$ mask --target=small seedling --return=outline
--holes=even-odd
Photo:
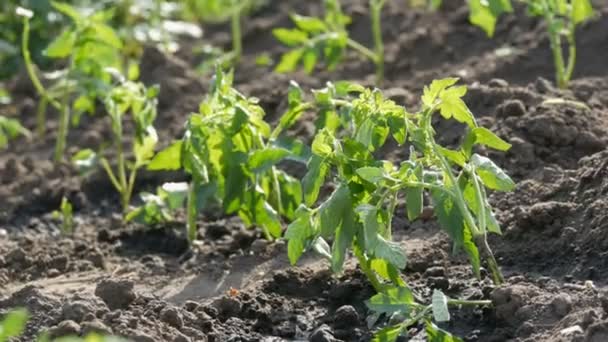
[[[527,5],[529,15],[543,18],[546,22],[553,56],[555,71],[555,79],[559,88],[566,88],[573,74],[577,55],[575,34],[577,26],[593,17],[594,11],[590,0],[518,0]],[[493,36],[497,20],[501,14],[513,12],[511,0],[468,0],[470,11],[470,21],[484,30],[489,37]],[[441,0],[434,0],[432,5],[435,9],[440,5]],[[567,45],[567,60],[564,56],[564,45]],[[567,44],[562,43],[564,37]]]
[[[291,18],[296,26],[292,29],[278,28],[273,31],[274,36],[281,42],[292,49],[283,55],[276,68],[277,72],[292,72],[301,64],[306,72],[311,73],[314,69],[318,61],[324,58],[327,67],[330,71],[338,65],[346,49],[352,49],[364,57],[369,59],[376,65],[376,82],[381,83],[384,76],[384,47],[381,28],[381,11],[388,0],[369,0],[371,23],[371,30],[374,42],[373,51],[349,37],[346,27],[352,19],[343,13],[339,0],[325,0],[325,15],[323,19],[292,14]]]
[[[19,136],[30,137],[30,132],[20,124],[18,120],[14,119],[7,118],[3,116],[0,116],[0,149],[4,148],[8,145],[9,141]]]
[[[462,249],[467,253],[475,274],[480,277],[481,256],[485,260],[495,283],[500,284],[503,278],[487,241],[488,232],[500,233],[500,228],[487,199],[486,188],[505,192],[514,188],[514,182],[490,159],[474,153],[473,147],[479,144],[505,152],[511,146],[484,127],[478,127],[472,114],[462,99],[466,92],[466,86],[455,86],[457,79],[436,80],[424,90],[421,109],[416,113],[409,113],[404,108],[385,98],[379,90],[371,90],[350,84],[336,84],[315,93],[315,106],[321,110],[322,126],[312,144],[313,155],[308,163],[308,172],[302,181],[306,206],[298,210],[296,220],[290,224],[285,236],[288,240],[288,252],[291,262],[295,263],[306,249],[313,248],[329,259],[335,272],[341,272],[348,248],[353,250],[362,270],[379,293],[385,290],[384,280],[402,287],[398,272],[406,265],[406,257],[398,244],[392,242],[392,221],[399,198],[405,197],[408,220],[416,220],[422,213],[424,191],[430,195],[438,221],[454,241],[454,249]],[[459,150],[446,149],[436,142],[432,119],[436,113],[447,119],[453,118],[467,125],[469,129]],[[384,145],[390,135],[399,144],[409,148],[409,159],[397,165],[385,160],[375,160],[373,153]],[[311,208],[316,202],[322,185],[332,175],[337,186],[331,195],[318,206]],[[360,94],[355,98],[350,97],[350,93]]]
[[[398,321],[400,323],[390,325],[376,332],[371,342],[392,342],[397,341],[398,337],[406,333],[409,328],[423,323],[425,327],[425,331],[427,335],[427,341],[441,342],[461,342],[461,339],[438,327],[434,322],[442,323],[450,320],[450,314],[449,307],[454,306],[458,307],[465,306],[491,306],[491,300],[460,300],[452,299],[446,296],[440,290],[434,290],[430,304],[423,304],[419,303],[411,289],[404,285],[398,287],[394,287],[387,290],[374,296],[366,303],[370,310],[378,316],[383,314],[389,317],[390,322]]]
[[[566,88],[572,76],[574,69],[577,55],[575,33],[577,26],[591,18],[594,14],[593,8],[589,0],[528,0],[527,2],[529,11],[532,15],[541,17],[546,21],[554,61],[557,85],[561,88]],[[568,49],[567,62],[563,52],[563,44],[561,39],[565,37],[567,43]]]
[[[143,84],[121,79],[119,84],[110,91],[105,100],[105,106],[111,119],[115,150],[117,163],[115,172],[106,157],[101,157],[100,161],[115,188],[119,192],[122,208],[125,215],[129,212],[129,206],[138,170],[146,166],[154,155],[154,149],[158,141],[158,137],[153,125],[157,112],[157,101],[158,87],[146,88]],[[124,151],[123,140],[124,136],[123,127],[124,116],[130,112],[135,128],[135,132],[132,142],[133,161],[128,162]]]
[[[77,124],[82,113],[95,113],[95,100],[104,98],[112,79],[103,70],[109,67],[120,68],[121,62],[120,50],[122,43],[116,32],[105,23],[113,16],[113,11],[104,11],[87,14],[83,14],[73,7],[65,3],[51,2],[54,9],[72,20],[72,25],[68,26],[56,39],[49,44],[44,53],[48,57],[55,59],[67,59],[67,68],[54,73],[55,81],[48,89],[44,87],[36,72],[29,50],[30,20],[33,16],[33,12],[23,8],[17,8],[17,14],[23,17],[22,53],[28,74],[36,90],[41,98],[37,110],[37,131],[38,135],[44,135],[46,127],[46,111],[49,104],[58,111],[60,116],[57,140],[53,159],[57,162],[63,158],[70,122]]]
[[[187,201],[187,227],[190,241],[195,240],[197,213],[213,199],[219,198],[225,213],[239,215],[246,225],[261,227],[268,240],[280,237],[282,232],[281,217],[292,219],[301,201],[302,193],[299,181],[278,168],[277,164],[286,159],[302,160],[302,144],[296,140],[284,141],[279,139],[284,131],[293,125],[304,109],[300,106],[301,90],[295,83],[289,89],[290,107],[273,130],[263,119],[265,114],[255,98],[247,98],[232,87],[232,73],[223,73],[218,67],[210,94],[199,106],[199,113],[191,114],[186,124],[186,132],[184,137],[156,155],[147,168],[152,170],[169,169],[182,169],[192,176]]]
[[[143,203],[142,206],[136,208],[129,213],[126,217],[126,221],[136,221],[148,225],[170,222],[174,221],[174,213],[178,208],[183,208],[184,202],[187,196],[189,187],[187,183],[183,182],[179,183],[166,183],[157,189],[156,194],[144,192],[140,194],[141,199]]]
[[[63,197],[60,206],[59,210],[53,212],[52,215],[55,219],[61,220],[61,230],[63,234],[69,235],[74,232],[74,225],[73,210],[72,205],[66,197]]]

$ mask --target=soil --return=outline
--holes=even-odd
[[[410,261],[402,276],[426,299],[435,287],[455,298],[492,299],[495,308],[454,310],[454,320],[443,326],[468,341],[608,341],[608,67],[608,4],[597,0],[598,18],[579,28],[577,69],[570,90],[557,90],[552,83],[553,67],[544,24],[522,14],[502,17],[492,40],[468,23],[466,6],[451,1],[437,14],[412,9],[395,0],[386,6],[383,21],[387,58],[385,91],[408,108],[415,108],[423,86],[436,77],[457,76],[470,87],[465,99],[480,123],[514,144],[508,154],[486,151],[519,183],[514,192],[491,194],[504,235],[490,240],[507,280],[504,286],[494,287],[484,273],[481,280],[475,280],[463,255],[452,255],[449,241],[434,220],[408,222],[401,210],[394,220],[395,239],[406,249]],[[351,259],[343,275],[331,275],[326,262],[308,253],[296,268],[289,266],[284,242],[267,243],[257,230],[246,229],[238,219],[207,211],[199,219],[199,244],[189,249],[180,223],[156,227],[122,223],[117,195],[101,170],[82,177],[68,164],[55,165],[50,161],[57,121],[50,119],[47,138],[16,142],[0,154],[0,314],[14,307],[27,307],[32,316],[22,341],[30,341],[44,330],[55,336],[96,331],[124,336],[136,341],[368,341],[373,331],[365,321],[369,314],[364,303],[374,292]],[[275,61],[284,49],[269,34],[273,27],[289,25],[289,13],[320,14],[321,2],[289,1],[272,1],[244,22],[244,55],[236,73],[236,86],[245,94],[258,97],[269,118],[274,120],[286,107],[286,88],[292,78],[306,90],[322,87],[326,81],[348,79],[372,86],[373,65],[350,54],[336,71],[279,75],[254,63],[259,53],[268,52]],[[161,85],[159,113],[156,126],[165,145],[181,136],[185,116],[196,109],[209,84],[209,77],[196,74],[195,67],[201,59],[186,48],[175,56],[167,56],[153,48],[146,48],[141,64],[143,82]],[[30,128],[34,127],[35,93],[23,73],[9,84],[14,103],[0,108],[0,114],[18,117]],[[110,137],[109,123],[101,116],[86,117],[70,134],[70,154],[83,147],[95,147]],[[353,17],[352,36],[366,45],[370,43],[365,1],[344,1],[345,10]],[[71,236],[62,235],[52,213],[65,195],[75,207],[76,232]],[[152,190],[162,182],[184,180],[183,173],[142,173],[135,191]],[[436,127],[443,144],[457,145],[462,126],[438,120]],[[228,48],[227,25],[205,26],[205,41]],[[311,124],[305,120],[294,133],[309,138]],[[424,339],[422,326],[410,330],[412,341]],[[395,148],[385,150],[386,158],[399,158],[404,153]]]

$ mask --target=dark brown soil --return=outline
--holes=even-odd
[[[470,87],[466,99],[480,123],[514,144],[508,154],[489,152],[519,183],[513,193],[491,195],[505,234],[491,240],[508,284],[494,289],[489,279],[475,280],[462,256],[450,254],[450,242],[433,221],[410,222],[397,214],[395,233],[410,257],[403,277],[425,298],[438,287],[454,298],[493,299],[494,309],[456,310],[454,321],[444,327],[469,341],[608,341],[608,105],[608,5],[598,0],[599,18],[579,28],[577,69],[570,90],[559,91],[551,83],[553,68],[543,23],[522,14],[502,18],[494,40],[468,24],[466,7],[451,3],[439,13],[426,13],[393,1],[387,7],[383,21],[387,55],[387,78],[382,88],[409,108],[415,107],[422,87],[436,77],[458,76]],[[54,336],[98,331],[126,336],[136,341],[368,341],[372,332],[365,321],[369,313],[363,302],[374,292],[351,260],[344,275],[331,275],[327,263],[309,254],[294,268],[288,264],[284,242],[267,243],[256,230],[247,230],[237,218],[208,213],[200,217],[200,244],[189,250],[180,224],[149,228],[121,223],[117,196],[102,171],[81,178],[71,166],[50,163],[56,122],[51,119],[45,140],[18,141],[0,155],[0,313],[16,306],[26,306],[32,314],[23,342],[48,329]],[[374,67],[352,55],[333,73],[277,75],[270,68],[256,66],[255,57],[266,51],[277,61],[282,50],[269,33],[273,27],[289,25],[288,12],[319,14],[321,1],[273,1],[245,22],[244,56],[236,71],[236,86],[245,94],[258,97],[272,120],[286,107],[286,91],[289,80],[294,79],[305,89],[320,87],[328,80],[351,79],[370,86]],[[150,47],[142,57],[142,80],[161,85],[158,131],[165,143],[180,137],[185,116],[196,109],[208,86],[209,78],[197,75],[193,68],[200,59],[187,51],[170,58]],[[34,126],[35,93],[23,75],[10,84],[15,104],[0,108],[0,115],[18,116],[29,128]],[[108,121],[100,117],[88,117],[70,133],[70,153],[84,147],[96,147],[110,136]],[[344,1],[346,11],[353,16],[352,36],[369,45],[370,39],[365,1]],[[67,196],[75,206],[76,232],[72,237],[62,236],[51,212],[59,207],[62,196]],[[182,173],[143,173],[135,191],[151,190],[163,182],[184,180]],[[436,127],[444,144],[458,144],[461,126],[439,121]],[[218,45],[230,46],[225,26],[207,27],[207,40]],[[299,125],[297,135],[310,136],[310,122]],[[399,158],[404,152],[389,148],[386,157]],[[411,329],[413,341],[424,337],[420,329]],[[495,52],[500,47],[513,49],[507,57]]]

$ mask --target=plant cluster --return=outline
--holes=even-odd
[[[59,161],[63,158],[70,122],[77,124],[82,113],[94,113],[96,100],[103,99],[110,88],[111,76],[104,70],[108,68],[120,69],[122,63],[120,51],[122,47],[122,42],[113,28],[105,23],[113,16],[113,11],[104,11],[84,14],[68,4],[56,2],[51,2],[52,6],[59,12],[72,20],[72,25],[66,27],[60,35],[48,45],[44,53],[47,57],[64,60],[67,67],[52,74],[54,81],[47,89],[38,76],[29,51],[29,22],[34,12],[21,8],[16,9],[23,18],[22,52],[27,70],[31,80],[41,98],[37,109],[38,117],[37,129],[39,136],[45,133],[47,105],[51,105],[60,114],[58,133],[54,156],[55,161]]]
[[[332,70],[337,66],[342,58],[345,50],[352,49],[364,57],[369,59],[376,65],[376,83],[382,82],[384,75],[384,48],[381,27],[381,11],[388,0],[370,0],[369,4],[371,20],[371,30],[374,41],[374,49],[370,49],[349,37],[346,27],[351,20],[341,9],[340,0],[325,0],[325,18],[308,17],[295,14],[290,17],[297,27],[291,29],[281,28],[273,30],[274,36],[281,42],[292,49],[283,55],[276,68],[277,72],[292,72],[301,64],[307,73],[311,73],[319,61],[324,59],[327,69]]]
[[[510,145],[487,129],[477,125],[474,117],[462,99],[467,87],[455,85],[458,79],[452,78],[435,81],[423,91],[421,110],[413,113],[385,98],[379,89],[370,90],[349,82],[329,83],[326,88],[315,91],[313,101],[306,101],[300,88],[293,83],[290,88],[288,109],[273,130],[263,119],[264,112],[255,99],[245,97],[232,87],[232,75],[223,73],[218,68],[210,95],[200,104],[200,111],[187,118],[185,136],[156,155],[149,165],[149,169],[184,170],[193,177],[189,186],[180,185],[175,205],[169,205],[171,194],[165,189],[136,211],[140,216],[164,220],[163,210],[175,208],[187,198],[189,240],[196,239],[196,220],[199,210],[217,199],[226,214],[238,214],[246,224],[261,227],[267,238],[279,238],[282,233],[282,220],[290,222],[284,235],[288,242],[288,257],[294,265],[306,250],[312,249],[328,259],[334,272],[341,272],[349,251],[357,258],[361,269],[379,294],[368,302],[370,309],[380,314],[400,315],[404,321],[379,331],[378,340],[394,340],[404,329],[420,321],[426,322],[428,334],[449,336],[430,322],[446,320],[448,305],[489,305],[488,301],[465,301],[449,299],[438,291],[433,297],[433,303],[427,305],[416,299],[399,274],[408,261],[402,247],[392,240],[392,224],[396,209],[405,202],[408,219],[414,221],[422,214],[425,195],[430,199],[439,222],[454,242],[454,250],[464,250],[469,258],[474,274],[480,278],[481,263],[486,263],[495,284],[503,283],[503,277],[487,241],[488,233],[500,234],[500,228],[487,198],[487,190],[508,191],[514,188],[514,182],[491,160],[475,152],[475,146],[480,145],[502,151],[508,150]],[[462,144],[455,150],[437,144],[431,119],[438,114],[446,119],[453,119],[469,127]],[[318,112],[318,131],[309,147],[282,134],[306,111]],[[400,163],[376,159],[375,155],[390,138],[409,152],[409,158]],[[300,182],[279,168],[287,159],[307,164],[307,172]],[[332,187],[333,191],[323,200],[321,194]]]
[[[299,103],[302,93],[297,84],[292,84],[289,92],[290,105],[277,126],[273,128],[263,120],[265,113],[254,98],[247,98],[232,87],[232,74],[225,74],[218,69],[210,94],[200,105],[199,112],[191,115],[186,123],[186,132],[183,138],[156,155],[147,168],[151,170],[182,169],[192,176],[187,197],[188,236],[191,241],[196,238],[196,218],[199,210],[214,198],[220,199],[225,214],[238,214],[246,224],[260,226],[268,239],[278,238],[281,234],[281,218],[293,219],[301,198],[301,187],[299,181],[278,168],[277,164],[287,158],[298,159],[303,152],[297,150],[303,145],[297,141],[279,141],[280,134],[291,126],[304,109]]]
[[[528,14],[537,17],[541,17],[546,22],[555,69],[555,80],[559,88],[566,88],[573,74],[576,61],[576,42],[575,35],[577,26],[587,21],[594,16],[594,11],[590,0],[518,0],[526,5]],[[489,37],[493,36],[498,18],[501,14],[514,12],[511,0],[468,0],[470,12],[469,21],[484,30]],[[430,9],[437,9],[441,4],[442,0],[429,0]],[[566,45],[568,54],[566,59],[563,52]],[[567,44],[563,43],[564,38]]]

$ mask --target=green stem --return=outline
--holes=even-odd
[[[354,246],[353,251],[358,260],[361,269],[368,279],[374,288],[376,292],[380,293],[384,293],[384,288],[378,279],[376,275],[369,265],[369,260],[358,247]]]
[[[37,112],[36,116],[37,126],[36,130],[37,134],[40,138],[44,137],[46,130],[46,113],[48,106],[48,102],[46,98],[42,97],[39,103],[37,108]]]
[[[382,83],[384,76],[384,47],[382,35],[381,24],[381,11],[385,3],[385,0],[370,0],[369,4],[370,4],[371,19],[372,31],[374,43],[375,56],[374,61],[376,65],[376,84],[379,85]]]
[[[547,14],[544,19],[547,21],[550,44],[553,56],[556,70],[555,71],[556,82],[559,88],[565,88],[567,84],[565,77],[565,69],[564,60],[563,56],[560,32],[555,30],[554,27],[555,27],[553,15],[547,10]]]
[[[371,50],[357,42],[349,38],[347,38],[347,45],[349,46],[358,52],[362,55],[368,58],[375,63],[376,63],[377,59],[376,54]]]
[[[195,180],[192,180],[190,184],[188,193],[187,202],[187,222],[186,226],[187,230],[188,240],[191,244],[196,239],[197,233],[196,221],[198,212],[197,211],[197,191],[197,185]]]
[[[26,69],[31,81],[39,95],[48,101],[54,107],[59,110],[63,109],[62,108],[61,104],[50,96],[42,84],[35,71],[34,66],[29,49],[29,37],[30,33],[29,20],[26,18],[24,18],[23,23],[24,26],[22,40],[22,53]]]
[[[232,14],[231,20],[232,42],[233,46],[234,62],[239,62],[242,52],[242,44],[241,21],[241,9],[237,2],[238,1],[233,1],[235,8]]]
[[[491,306],[493,301],[489,300],[466,300],[448,299],[447,305],[460,306]]]
[[[60,111],[59,124],[57,140],[55,145],[54,160],[55,162],[59,162],[63,159],[66,143],[69,126],[70,118],[70,109],[68,103],[69,99],[67,94],[66,94],[61,105],[63,107]]]
[[[564,87],[568,87],[567,86],[572,77],[576,61],[577,54],[576,50],[575,35],[575,28],[573,23],[572,26],[567,36],[567,40],[569,47],[568,63],[567,66],[564,77],[565,77],[565,83]]]

